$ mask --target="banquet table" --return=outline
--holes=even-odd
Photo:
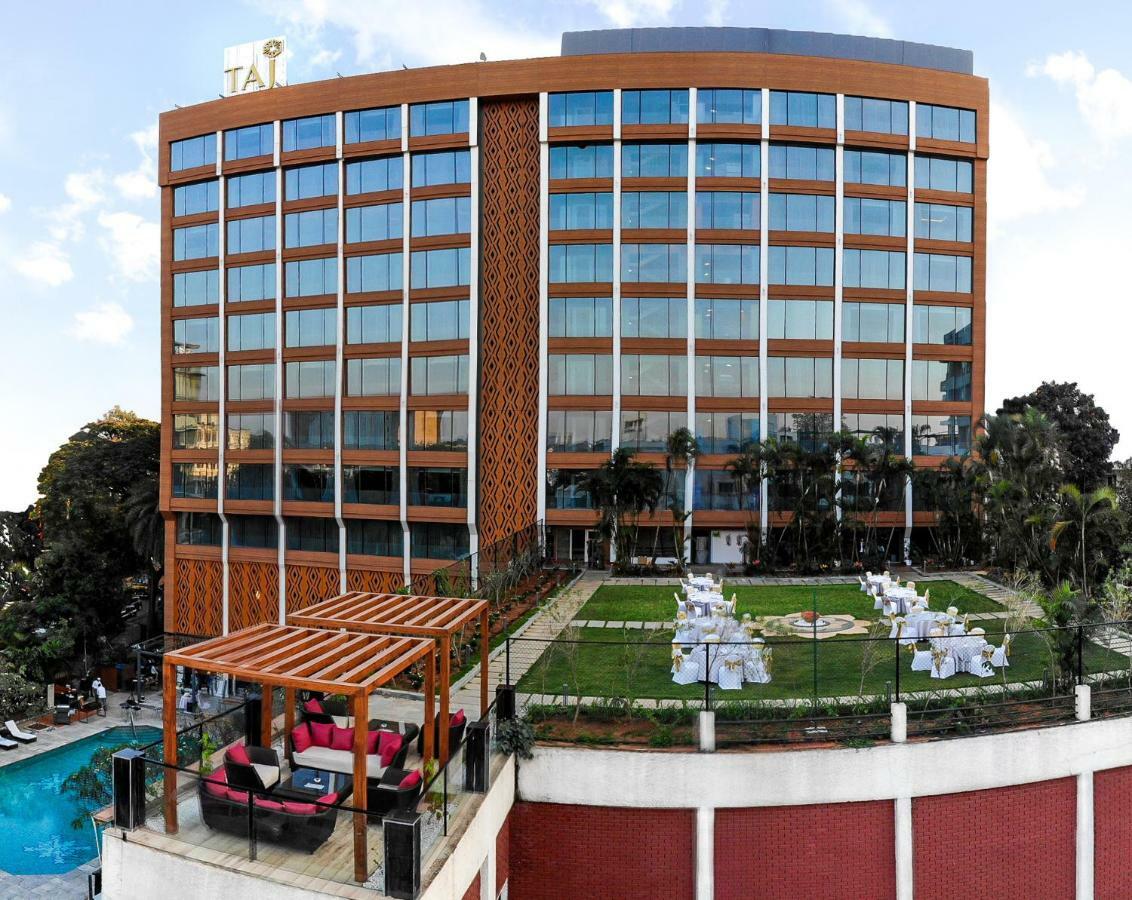
[[[916,600],[917,594],[914,588],[888,586],[884,589],[883,598],[892,602],[894,612],[899,615],[903,615],[907,613],[909,605]]]
[[[710,616],[712,604],[726,602],[722,594],[718,591],[700,590],[695,591],[689,591],[686,596],[686,602],[692,604],[695,608],[699,616],[705,617]]]
[[[953,621],[945,612],[934,612],[929,610],[921,613],[913,613],[906,616],[903,634],[905,638],[913,637],[918,640],[924,640],[928,638],[931,631],[934,627],[941,626],[945,627]]]

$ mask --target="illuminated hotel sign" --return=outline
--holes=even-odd
[[[224,68],[222,93],[226,97],[255,92],[285,85],[286,81],[286,65],[285,40],[282,36],[226,48],[224,52]]]

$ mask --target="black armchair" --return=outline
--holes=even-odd
[[[407,811],[413,808],[420,796],[423,786],[423,780],[418,776],[413,784],[407,787],[400,787],[401,783],[411,772],[397,767],[389,766],[379,779],[369,779],[367,783],[367,810],[384,816],[393,811]]]
[[[450,715],[448,740],[449,754],[454,753],[461,741],[466,727],[466,720],[462,709]],[[439,737],[440,717],[438,713],[434,721],[433,748],[434,755],[439,751]],[[422,727],[417,739],[417,754],[423,757],[424,731]]]
[[[237,788],[241,787],[261,791],[270,791],[280,783],[280,763],[276,750],[250,745],[241,745],[227,751],[225,755],[225,767],[228,774],[228,784]],[[248,759],[247,763],[238,757],[241,748]]]

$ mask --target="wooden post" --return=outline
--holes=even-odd
[[[442,766],[447,763],[449,756],[449,737],[448,733],[450,694],[450,650],[451,638],[449,633],[445,633],[440,642],[440,656],[439,665],[440,671],[438,688],[440,701],[439,706],[439,759]]]
[[[433,757],[435,750],[434,745],[434,729],[432,724],[435,716],[435,706],[434,702],[435,688],[435,662],[436,652],[434,646],[425,658],[424,707],[422,766],[426,768],[428,763]]]
[[[352,804],[356,809],[366,809],[368,804],[367,767],[366,746],[367,742],[368,698],[366,691],[361,689],[353,698],[353,712],[355,720],[354,737],[353,799]],[[354,880],[363,884],[368,878],[367,816],[362,812],[353,812],[354,847]]]
[[[489,688],[488,684],[490,651],[490,632],[488,610],[486,605],[480,616],[481,652],[481,680],[479,717],[481,718],[486,715],[488,707]]]
[[[166,764],[175,766],[177,762],[177,712],[176,667],[170,662],[163,661],[163,757]],[[178,832],[177,809],[177,769],[164,768],[163,772],[165,832],[173,835]]]
[[[296,692],[294,687],[284,687],[284,752],[288,761],[292,762],[290,736],[295,724],[295,708]]]
[[[267,683],[261,683],[261,746],[269,749],[272,745],[273,703],[273,693],[272,686]]]

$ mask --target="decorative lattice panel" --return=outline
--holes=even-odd
[[[174,569],[174,588],[175,604],[172,616],[172,630],[178,633],[206,636],[219,635],[222,629],[222,565],[219,561],[177,558]]]
[[[286,607],[288,612],[293,612],[306,606],[337,596],[342,593],[338,568],[292,565],[286,565]]]
[[[229,630],[234,631],[253,625],[267,623],[277,624],[279,620],[279,603],[278,566],[273,563],[247,562],[229,562]]]
[[[347,591],[353,591],[379,593],[390,593],[395,592],[403,586],[404,582],[403,572],[389,572],[362,570],[353,570],[347,569]]]
[[[481,545],[492,543],[536,520],[539,477],[537,466],[539,345],[539,172],[538,101],[533,97],[485,101],[480,104],[481,184],[481,233],[479,401],[479,495],[478,518]]]

